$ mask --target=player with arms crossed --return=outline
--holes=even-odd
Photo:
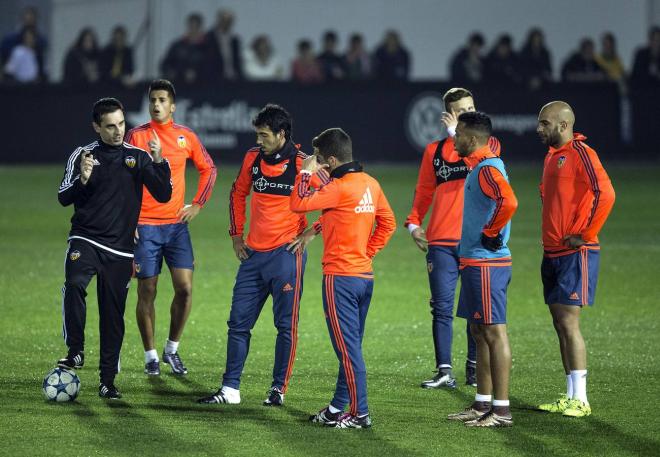
[[[586,391],[587,364],[585,343],[580,330],[579,318],[583,306],[593,305],[595,296],[598,273],[600,244],[597,235],[604,224],[614,204],[615,194],[612,184],[595,151],[583,142],[587,137],[573,131],[575,116],[570,106],[562,101],[554,101],[544,106],[539,113],[537,133],[550,150],[545,157],[542,181],[540,188],[542,201],[542,233],[544,253],[541,269],[545,302],[549,308],[558,337],[562,361],[566,376],[567,394],[554,402],[540,405],[538,409],[574,417],[583,417],[592,414]]]
[[[160,203],[146,190],[144,196],[137,229],[138,239],[135,255],[135,274],[138,279],[138,301],[136,309],[137,321],[145,352],[145,373],[149,375],[160,375],[160,369],[158,353],[155,348],[155,302],[158,280],[164,256],[171,273],[174,295],[171,305],[169,335],[164,347],[162,356],[165,363],[169,364],[174,374],[183,375],[188,372],[178,353],[179,342],[192,306],[192,287],[194,263],[193,252],[188,226],[189,222],[196,217],[211,195],[216,177],[216,168],[211,158],[195,133],[188,128],[173,122],[176,96],[174,87],[169,81],[161,79],[151,82],[148,92],[151,121],[129,131],[126,138],[127,143],[143,148],[156,144],[161,147],[163,156],[169,161],[172,172],[173,194],[170,202]],[[192,160],[200,175],[197,192],[190,205],[184,205],[186,161]]]
[[[100,343],[100,377],[99,396],[109,399],[117,399],[122,396],[114,384],[115,375],[119,372],[119,357],[124,335],[124,312],[133,266],[134,236],[145,186],[159,202],[168,202],[172,193],[170,167],[162,157],[160,147],[156,142],[150,145],[151,156],[145,151],[124,142],[125,123],[122,103],[112,98],[105,98],[96,102],[93,109],[93,126],[100,138],[87,146],[77,148],[69,158],[59,190],[58,199],[63,206],[74,205],[65,268],[65,283],[63,289],[63,333],[68,350],[68,355],[57,363],[60,367],[72,369],[82,368],[84,361],[84,332],[86,317],[86,289],[93,276],[97,275],[97,292],[99,311]]]
[[[482,112],[469,112],[459,116],[455,139],[457,151],[471,170],[465,181],[462,233],[459,247],[461,282],[458,315],[469,320],[472,334],[477,342],[477,390],[474,403],[464,411],[449,415],[447,419],[462,421],[468,426],[481,427],[504,427],[513,425],[508,398],[511,357],[506,322],[507,288],[511,278],[511,254],[507,244],[510,233],[510,221],[517,208],[517,200],[509,183],[503,161],[494,154],[488,144],[492,131],[491,119]]]
[[[419,249],[426,252],[428,275],[431,292],[432,331],[437,372],[433,378],[422,382],[420,387],[427,388],[456,387],[456,382],[452,370],[453,311],[455,298],[455,291],[459,275],[458,243],[460,238],[462,218],[465,179],[468,173],[468,167],[456,151],[454,138],[458,116],[463,113],[475,111],[474,101],[471,92],[463,88],[452,88],[443,95],[446,111],[441,118],[449,134],[445,139],[429,143],[424,152],[420,168],[411,211],[405,223]],[[465,369],[467,385],[476,386],[476,344],[470,332],[470,326],[467,322],[467,355]],[[495,155],[500,156],[500,142],[492,136],[487,143]],[[421,226],[429,207],[432,207],[426,232]]]
[[[314,227],[307,228],[306,216],[293,213],[289,207],[289,197],[294,187],[294,180],[306,157],[292,140],[292,117],[282,106],[267,104],[257,115],[253,121],[257,136],[258,147],[250,149],[246,154],[230,193],[230,234],[236,256],[241,263],[236,277],[229,320],[226,367],[220,388],[216,393],[198,400],[199,403],[240,403],[240,380],[249,349],[252,330],[269,295],[273,297],[274,324],[278,331],[276,341],[272,383],[263,406],[281,406],[291,378],[296,352],[299,309],[303,286],[303,277],[307,254],[305,247],[317,233]],[[246,221],[246,200],[251,191],[249,233],[244,241],[244,225]],[[318,187],[329,179],[326,172],[316,176],[314,185]]]
[[[363,171],[362,166],[353,159],[351,138],[341,129],[333,128],[324,131],[313,139],[314,155],[305,160],[301,172],[296,178],[296,188],[291,195],[291,209],[296,212],[322,211],[321,221],[324,246],[323,260],[323,305],[332,344],[340,363],[335,393],[329,405],[310,417],[311,422],[339,428],[367,428],[371,426],[367,398],[366,368],[362,353],[362,344],[367,314],[372,296],[374,278],[371,260],[386,244],[396,229],[395,217],[378,182]],[[323,168],[329,168],[331,181],[316,192],[312,187],[312,177]],[[346,406],[350,407],[348,413],[342,414]]]

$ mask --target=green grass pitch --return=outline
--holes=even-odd
[[[186,377],[174,377],[165,370],[160,378],[148,379],[143,373],[143,353],[135,320],[136,286],[132,284],[127,305],[125,339],[122,354],[122,371],[116,381],[126,401],[107,403],[97,397],[98,319],[94,280],[88,291],[87,364],[81,371],[82,391],[76,403],[56,404],[43,401],[40,389],[43,376],[66,351],[60,335],[64,251],[72,208],[60,208],[56,195],[63,167],[0,167],[0,314],[2,368],[0,372],[0,405],[1,455],[103,455],[287,456],[330,455],[389,456],[468,455],[511,456],[660,455],[658,407],[660,386],[659,272],[660,197],[657,166],[619,167],[606,163],[617,192],[616,205],[600,237],[603,246],[596,306],[583,312],[583,328],[589,356],[589,397],[595,414],[585,419],[571,419],[532,411],[534,404],[553,399],[565,389],[556,336],[542,298],[540,279],[540,205],[537,188],[541,166],[510,166],[511,179],[520,203],[512,226],[513,279],[509,289],[508,319],[513,358],[511,396],[515,425],[512,429],[474,430],[444,419],[470,402],[475,390],[463,385],[465,346],[464,320],[455,320],[454,362],[461,387],[453,391],[423,390],[417,386],[434,370],[425,260],[402,225],[411,201],[417,169],[413,166],[366,166],[381,182],[397,216],[398,229],[390,243],[375,259],[376,283],[364,341],[373,429],[367,431],[323,429],[306,423],[307,416],[327,404],[333,389],[338,364],[329,341],[321,306],[320,237],[311,244],[301,306],[297,360],[285,406],[279,410],[261,407],[271,376],[275,332],[269,300],[253,333],[252,344],[242,381],[242,405],[197,405],[195,399],[217,389],[225,361],[226,323],[237,265],[228,234],[227,195],[237,168],[220,165],[219,178],[211,201],[191,225],[196,261],[193,310],[179,349],[190,370]],[[162,274],[157,305],[157,339],[159,352],[167,334],[172,290],[167,273]],[[190,172],[188,195],[195,191],[195,173]]]

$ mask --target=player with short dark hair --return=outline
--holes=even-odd
[[[461,288],[457,315],[467,319],[477,344],[477,391],[474,402],[464,411],[449,415],[447,419],[465,422],[465,426],[482,427],[504,427],[513,425],[508,398],[511,357],[506,324],[506,291],[511,278],[511,254],[507,244],[510,232],[510,220],[517,208],[517,200],[510,185],[503,161],[490,149],[489,142],[492,132],[491,120],[486,114],[479,112],[467,112],[459,116],[455,139],[456,150],[471,170],[465,180],[463,219],[459,249],[461,280]]]
[[[124,108],[120,101],[114,98],[107,97],[97,100],[93,106],[92,115],[93,123],[97,125],[93,126],[96,131],[97,126],[100,126],[102,122],[101,123],[103,115],[116,112],[118,110],[123,112]],[[119,126],[112,125],[112,130],[119,130]],[[98,131],[96,132],[100,134],[102,132]]]
[[[362,343],[367,315],[373,291],[373,276],[372,259],[386,244],[394,232],[396,225],[394,215],[378,182],[363,171],[362,166],[352,158],[351,139],[342,129],[335,128],[324,131],[313,140],[314,154],[305,160],[296,180],[296,188],[290,198],[291,209],[296,212],[322,211],[321,219],[324,247],[323,260],[323,306],[333,347],[339,360],[339,370],[335,392],[329,405],[310,417],[311,422],[339,428],[367,428],[371,426],[367,398],[366,368],[362,352]],[[316,192],[313,188],[313,176],[324,169],[330,170],[330,181]],[[342,414],[346,406],[350,407],[348,413]]]
[[[292,117],[282,106],[267,104],[256,116],[253,122],[257,137],[257,146],[247,152],[230,193],[230,234],[236,256],[241,261],[234,286],[229,321],[226,366],[219,390],[212,395],[199,399],[200,403],[240,404],[240,385],[242,372],[248,353],[252,330],[269,295],[273,298],[274,323],[278,331],[276,341],[272,383],[263,406],[282,406],[291,378],[296,353],[299,309],[303,286],[303,277],[307,256],[306,247],[316,234],[315,227],[308,228],[305,215],[295,214],[289,207],[289,197],[294,187],[294,180],[306,156],[292,140]],[[244,239],[244,225],[246,221],[246,201],[250,193],[250,224],[247,239]],[[328,180],[327,173],[320,173],[313,184],[317,187]]]
[[[336,128],[332,129],[328,129],[313,139],[312,146],[318,150],[320,155],[325,159],[331,157],[335,157],[339,162],[346,163],[352,161],[352,139],[341,129]]]
[[[453,313],[459,270],[458,244],[460,239],[465,179],[469,168],[456,151],[454,138],[458,115],[475,110],[472,92],[464,88],[455,87],[448,90],[443,97],[446,111],[441,117],[449,136],[427,145],[422,158],[411,211],[406,219],[405,224],[418,248],[426,253],[428,276],[431,293],[432,330],[436,373],[433,377],[420,383],[422,388],[455,388],[456,382],[452,367]],[[467,326],[467,350],[465,366],[466,385],[476,386],[476,343],[471,335],[469,322]],[[500,142],[492,136],[487,143],[494,155],[500,156]],[[430,207],[431,213],[426,231],[421,226]]]
[[[292,119],[289,113],[285,109],[278,105],[274,104],[268,104],[258,112],[252,122],[253,126],[257,129],[262,128],[267,128],[272,132],[281,133],[284,140],[289,141],[291,140],[292,128]]]
[[[165,79],[156,79],[151,82],[148,89],[147,94],[148,98],[152,92],[161,90],[166,92],[170,99],[172,103],[176,103],[176,91],[174,85],[169,80]]]
[[[549,308],[559,340],[562,361],[566,376],[567,393],[554,402],[540,405],[538,409],[574,417],[590,416],[591,411],[586,392],[587,363],[585,343],[581,333],[579,320],[582,307],[594,304],[598,273],[600,245],[597,235],[604,224],[614,204],[615,194],[612,184],[595,151],[585,143],[586,137],[573,131],[575,116],[570,105],[562,101],[555,101],[545,105],[539,113],[537,132],[549,149],[544,162],[543,177],[541,181],[543,257],[541,269],[545,302]]]
[[[164,78],[151,81],[147,94],[149,102],[150,122],[138,126],[129,131],[126,137],[127,142],[141,148],[148,148],[151,141],[160,143],[163,155],[170,163],[173,185],[173,196],[167,203],[160,203],[146,190],[144,196],[137,229],[137,246],[135,252],[135,275],[138,281],[138,300],[136,308],[137,321],[145,352],[145,374],[155,376],[160,374],[159,356],[155,348],[155,302],[158,281],[164,257],[170,271],[174,292],[174,296],[171,304],[169,334],[162,353],[163,362],[169,364],[174,374],[184,375],[188,372],[178,352],[179,342],[192,307],[192,290],[194,263],[193,250],[188,225],[199,213],[212,194],[217,172],[212,159],[195,133],[190,129],[173,121],[176,105],[176,92],[172,83]],[[190,205],[185,204],[185,181],[186,163],[191,159],[199,173],[197,192]]]
[[[145,151],[124,142],[125,123],[122,103],[112,98],[105,98],[96,102],[92,111],[93,127],[100,139],[77,149],[69,156],[64,176],[59,188],[58,199],[63,206],[75,205],[65,264],[65,283],[63,289],[63,333],[68,350],[68,355],[57,362],[59,366],[70,369],[81,368],[84,363],[84,330],[86,318],[86,289],[93,276],[97,275],[97,292],[99,311],[100,343],[100,377],[99,396],[116,400],[122,396],[114,384],[115,377],[119,370],[119,356],[124,334],[124,310],[133,267],[134,236],[145,186],[159,202],[168,202],[172,193],[170,166],[162,157],[159,144],[150,144],[151,155]]]

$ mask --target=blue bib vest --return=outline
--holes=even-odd
[[[510,251],[507,245],[509,239],[511,222],[509,221],[501,231],[503,242],[502,248],[495,252],[490,251],[484,248],[481,243],[481,236],[483,229],[491,219],[496,207],[496,202],[485,195],[480,187],[479,178],[479,173],[482,167],[489,166],[496,168],[508,182],[508,178],[503,161],[499,158],[494,157],[484,159],[476,165],[466,178],[464,186],[464,205],[461,240],[459,246],[459,257],[474,259],[494,259],[506,257],[510,257]]]

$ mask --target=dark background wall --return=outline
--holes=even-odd
[[[264,104],[271,102],[284,105],[294,117],[294,140],[309,151],[312,137],[325,128],[340,126],[352,135],[357,156],[374,161],[416,161],[425,145],[443,135],[439,117],[444,108],[440,96],[452,85],[440,82],[379,85],[374,83],[315,87],[302,87],[290,83],[230,84],[222,88],[178,87],[176,122],[189,126],[197,133],[214,158],[220,161],[238,161],[246,150],[255,144],[251,119]],[[5,133],[0,154],[0,163],[60,162],[77,146],[87,144],[96,138],[91,126],[91,108],[94,101],[103,96],[115,96],[124,103],[129,127],[148,121],[146,87],[142,85],[130,90],[94,88],[89,90],[74,89],[57,86],[1,88],[0,95],[4,108],[1,125]],[[545,152],[535,133],[537,113],[542,105],[553,100],[565,100],[573,106],[577,117],[576,130],[588,136],[589,142],[604,156],[624,158],[634,152],[634,147],[622,145],[619,96],[615,85],[565,85],[557,84],[537,92],[487,85],[472,87],[478,109],[485,111],[493,117],[495,132],[502,142],[504,152],[510,160],[540,160]],[[660,101],[657,91],[639,91],[633,94],[632,103],[643,114],[633,117],[639,148],[646,151],[656,150],[652,133],[657,125],[657,112]]]

